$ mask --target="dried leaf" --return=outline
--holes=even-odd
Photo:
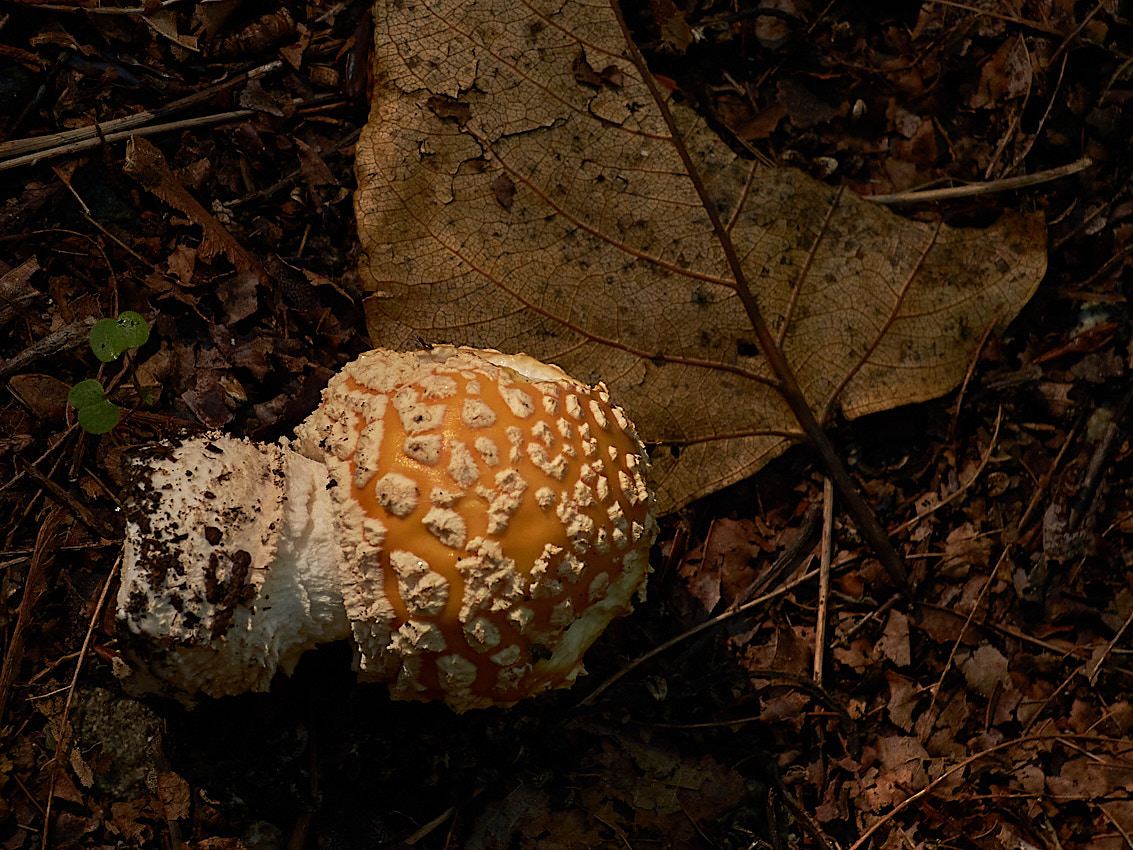
[[[984,644],[970,654],[957,654],[958,664],[970,687],[983,696],[991,696],[995,688],[1010,683],[1007,658],[991,644]]]
[[[1029,91],[1033,78],[1031,61],[1024,39],[1020,37],[1016,39],[1004,41],[994,55],[983,67],[977,89],[968,99],[969,105],[974,108],[989,108],[999,106],[1005,100],[1023,96]]]
[[[39,293],[31,283],[31,278],[42,269],[34,255],[14,269],[9,269],[5,266],[0,265],[0,269],[4,270],[0,277],[0,328],[5,327],[18,313],[19,308],[29,305]]]
[[[863,800],[870,809],[875,812],[887,806],[901,802],[912,793],[925,787],[930,782],[926,766],[930,761],[929,754],[918,740],[912,737],[892,736],[882,736],[875,741],[881,769],[876,775],[868,775],[871,782],[863,782]]]
[[[650,11],[660,35],[660,46],[667,51],[683,55],[693,42],[695,37],[684,15],[677,7],[673,0],[649,0]]]
[[[295,142],[298,150],[301,166],[301,172],[304,179],[307,184],[314,187],[334,184],[337,179],[326,164],[317,148],[297,138]]]
[[[908,616],[894,609],[890,614],[883,634],[878,642],[877,649],[885,657],[899,667],[907,667],[911,662],[911,652]]]
[[[170,771],[164,771],[156,774],[153,780],[153,791],[160,801],[164,811],[164,816],[171,821],[188,817],[191,797],[189,784],[177,774]]]
[[[185,50],[199,53],[199,49],[196,37],[179,34],[177,27],[177,14],[175,10],[156,4],[147,8],[142,18],[152,30]]]
[[[23,402],[37,419],[48,420],[60,417],[66,408],[70,386],[50,375],[30,373],[13,376],[9,382],[9,387]]]
[[[370,120],[357,149],[357,216],[365,257],[361,274],[374,295],[367,303],[371,338],[379,346],[416,347],[420,338],[528,351],[586,380],[605,380],[651,444],[660,505],[666,511],[751,474],[802,435],[755,343],[722,247],[659,106],[631,60],[621,28],[609,6],[568,3],[551,6],[433,0],[415,3],[383,2],[375,14],[375,83]],[[985,231],[915,223],[791,171],[768,169],[740,159],[692,112],[671,101],[668,106],[736,250],[762,310],[820,419],[840,408],[851,417],[934,397],[956,386],[985,327],[1003,326],[1032,294],[1046,268],[1041,220],[1009,213]],[[506,205],[498,198],[502,174],[516,186]],[[461,116],[431,108],[430,103],[460,103]],[[600,82],[579,81],[580,66],[595,70]]]
[[[198,250],[199,257],[206,262],[222,252],[238,271],[252,273],[261,281],[266,279],[266,275],[258,259],[245,249],[228,231],[223,224],[204,208],[184,187],[177,179],[159,149],[142,137],[134,136],[128,141],[124,171],[162,201],[182,211],[203,229],[202,240]]]
[[[703,605],[705,611],[712,611],[723,596],[729,603],[752,582],[755,572],[750,565],[759,548],[755,542],[758,538],[754,521],[723,518],[714,522],[705,541],[683,559],[679,572],[688,584],[688,589]]]
[[[907,732],[911,732],[914,724],[914,715],[917,711],[920,693],[921,689],[916,681],[902,676],[892,671],[885,670],[885,678],[888,683],[890,692],[887,708],[891,721],[898,727]]]

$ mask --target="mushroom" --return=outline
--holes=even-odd
[[[388,682],[394,699],[442,700],[458,711],[513,703],[551,688],[570,686],[583,671],[582,655],[613,618],[631,611],[633,597],[644,593],[649,548],[656,535],[644,448],[623,412],[611,403],[604,385],[589,387],[555,367],[523,355],[443,346],[416,352],[370,351],[332,377],[319,408],[299,427],[293,444],[262,446],[215,434],[188,440],[146,463],[129,521],[118,615],[143,646],[140,682],[187,697],[266,689],[277,668],[289,673],[305,648],[348,637],[354,641],[360,678]]]

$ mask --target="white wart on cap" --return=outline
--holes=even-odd
[[[602,386],[588,387],[557,368],[520,355],[445,346],[419,352],[372,351],[345,367],[328,385],[322,405],[298,430],[297,449],[327,464],[346,542],[341,588],[364,676],[389,681],[396,699],[440,699],[457,709],[510,704],[550,688],[569,686],[583,669],[581,656],[613,618],[630,611],[633,596],[644,591],[649,549],[657,531],[645,477],[647,457],[633,428]]]

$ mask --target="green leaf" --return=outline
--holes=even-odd
[[[133,311],[123,311],[116,320],[121,332],[125,348],[137,348],[145,344],[148,340],[150,331],[148,324],[143,316]]]
[[[90,345],[96,357],[103,362],[110,362],[118,358],[127,347],[124,333],[117,320],[104,318],[95,323],[90,332]]]
[[[105,434],[115,427],[120,420],[121,416],[119,408],[104,398],[102,401],[79,409],[77,416],[79,425],[87,432],[93,434]]]
[[[101,362],[110,362],[121,356],[126,350],[139,347],[149,339],[149,327],[144,317],[134,311],[124,311],[115,319],[101,319],[90,329],[90,347]]]
[[[87,379],[73,386],[69,392],[67,401],[69,405],[81,411],[106,400],[103,385],[96,379]]]

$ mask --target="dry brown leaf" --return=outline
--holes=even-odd
[[[357,215],[363,248],[370,332],[375,345],[417,348],[420,338],[529,352],[587,380],[604,380],[651,444],[661,510],[670,510],[751,474],[802,435],[760,353],[723,250],[658,104],[631,61],[623,31],[609,6],[425,0],[381,3],[375,13],[375,81],[371,117],[357,148]],[[841,409],[851,417],[938,396],[956,386],[985,327],[1007,323],[1033,293],[1045,269],[1044,228],[1039,219],[1009,213],[983,231],[912,222],[792,171],[767,169],[740,159],[692,111],[668,102],[692,162],[701,174],[768,322],[820,420]]]
[[[907,732],[911,732],[914,725],[914,716],[918,710],[919,698],[922,690],[915,680],[903,676],[887,669],[884,673],[890,692],[887,705],[887,710],[891,721],[898,727]]]
[[[890,614],[884,631],[877,645],[878,652],[898,667],[905,667],[909,665],[912,657],[909,630],[908,616],[894,609]]]
[[[881,768],[875,775],[866,774],[872,782],[864,782],[862,798],[870,810],[876,812],[888,806],[901,802],[911,794],[927,786],[930,779],[927,768],[931,761],[928,753],[916,738],[901,736],[881,736],[874,742]]]
[[[124,171],[150,192],[164,202],[182,211],[202,228],[202,240],[197,250],[199,257],[206,262],[222,252],[238,271],[253,274],[260,281],[266,280],[267,276],[259,260],[240,244],[217,218],[210,213],[192,196],[176,178],[160,150],[141,136],[133,136],[128,141]]]
[[[39,293],[30,281],[41,268],[36,258],[33,256],[14,269],[0,262],[0,328],[4,327],[19,313],[18,309],[31,303]]]
[[[153,778],[153,785],[152,790],[161,803],[165,818],[171,820],[186,818],[189,813],[191,798],[190,786],[182,777],[170,771],[164,771],[156,774]]]
[[[995,647],[989,644],[984,644],[971,653],[957,653],[957,662],[970,687],[978,693],[989,698],[997,688],[1009,685],[1008,662],[1005,656]]]

